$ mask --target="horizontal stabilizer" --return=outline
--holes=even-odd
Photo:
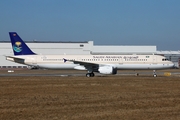
[[[6,56],[6,60],[7,60],[18,63],[23,64],[25,64],[24,60],[25,62],[25,60],[21,58],[17,58],[12,56]]]

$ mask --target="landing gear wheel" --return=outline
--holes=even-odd
[[[157,77],[156,73],[155,75],[154,73],[153,77]]]
[[[153,77],[157,77],[156,70],[153,70]]]
[[[92,76],[90,77],[94,77],[94,73],[89,74]]]
[[[91,77],[90,73],[88,73],[87,72],[86,77]]]
[[[87,72],[86,77],[94,77],[94,73],[88,73]]]

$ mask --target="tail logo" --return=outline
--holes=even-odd
[[[13,44],[13,50],[17,52],[21,52],[22,50],[21,43],[22,45],[22,43],[18,41],[17,43],[16,41],[14,46]]]

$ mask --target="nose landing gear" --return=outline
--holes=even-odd
[[[153,77],[157,77],[156,70],[153,70]]]

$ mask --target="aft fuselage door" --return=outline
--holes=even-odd
[[[34,55],[31,59],[32,65],[36,66],[37,64],[37,57],[35,56]]]

